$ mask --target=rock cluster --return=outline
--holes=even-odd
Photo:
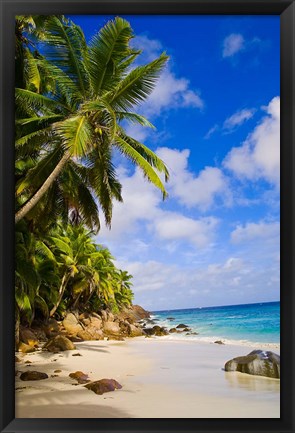
[[[139,320],[148,319],[149,313],[139,306],[135,305],[131,307],[125,307],[119,314],[115,315],[110,311],[105,310],[89,313],[68,312],[61,322],[51,318],[46,323],[42,323],[31,328],[20,327],[20,343],[18,349],[20,352],[27,353],[33,352],[41,346],[45,350],[56,353],[65,350],[75,350],[74,342],[78,342],[92,340],[101,340],[105,339],[122,340],[126,337],[135,337],[145,335]]]
[[[163,336],[168,335],[168,333],[167,328],[156,325],[150,328],[144,328],[144,333],[148,336]]]
[[[187,335],[197,334],[186,325],[181,323],[170,329],[157,325],[157,319],[151,319],[150,314],[137,304],[130,307],[124,307],[117,315],[108,310],[102,310],[95,312],[87,312],[81,313],[73,311],[67,312],[62,321],[58,321],[50,317],[46,324],[42,323],[31,328],[20,327],[20,344],[18,350],[24,353],[32,352],[41,347],[45,350],[55,353],[66,350],[75,350],[74,342],[109,339],[114,340],[124,340],[124,338],[144,336],[149,337],[154,336],[159,337],[168,335],[170,333],[184,333]],[[172,317],[168,319],[176,320]]]
[[[121,389],[122,385],[113,379],[106,379],[106,378],[95,381],[90,381],[90,380],[87,374],[80,371],[75,371],[77,372],[70,373],[69,377],[76,380],[78,382],[77,385],[82,384],[88,389],[99,395],[101,395],[107,392],[115,391],[117,389]],[[19,378],[23,381],[32,381],[48,379],[48,375],[46,373],[35,371],[26,371],[21,374]],[[53,372],[57,373],[61,372],[61,370],[56,370]],[[55,374],[50,377],[56,377],[59,375]]]

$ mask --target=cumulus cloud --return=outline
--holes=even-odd
[[[199,247],[206,247],[212,238],[212,234],[215,233],[215,229],[218,223],[217,219],[212,217],[206,218],[196,219],[185,217],[184,215],[174,212],[163,212],[160,218],[155,221],[154,227],[157,234],[162,240],[176,240],[185,241]]]
[[[148,127],[145,127],[141,125],[137,124],[130,123],[125,126],[125,130],[127,134],[128,135],[140,142],[143,143],[145,142],[146,138],[152,134],[154,130]]]
[[[127,270],[134,276],[134,284],[135,300],[150,310],[157,310],[175,308],[175,304],[180,308],[215,305],[228,305],[228,298],[233,303],[253,302],[259,302],[267,289],[269,298],[277,301],[279,290],[279,268],[277,263],[269,262],[262,268],[254,263],[236,256],[229,256],[222,261],[212,264],[205,264],[201,266],[188,268],[174,264],[168,264],[162,261],[150,260],[145,262],[140,260],[127,262],[122,261],[115,264]],[[257,292],[257,287],[263,288],[260,300]]]
[[[235,54],[244,49],[245,45],[245,41],[243,36],[241,35],[242,34],[232,33],[224,39],[223,44],[223,49],[222,54],[223,58],[231,57],[235,55]]]
[[[226,168],[230,170],[239,177],[252,180],[263,179],[275,185],[279,185],[280,169],[280,98],[275,96],[266,107],[262,107],[267,114],[259,123],[241,146],[233,148],[226,157],[223,163]]]
[[[244,123],[248,120],[252,118],[256,110],[254,109],[243,109],[239,111],[238,111],[229,117],[225,120],[223,125],[223,129],[228,130],[230,131]]]
[[[188,167],[188,160],[191,152],[187,149],[182,150],[172,149],[165,147],[157,149],[157,154],[165,161],[170,173],[170,178],[168,188],[171,196],[177,198],[180,203],[188,207],[196,207],[203,211],[207,211],[214,203],[215,199],[221,199],[224,204],[230,204],[231,200],[231,196],[229,191],[227,179],[223,173],[219,168],[207,166],[197,174],[190,171]]]
[[[153,91],[145,103],[142,105],[141,110],[143,114],[149,117],[158,116],[163,110],[187,107],[195,108],[200,110],[204,107],[204,103],[198,92],[190,89],[190,83],[188,79],[184,78],[177,78],[172,72],[168,66],[162,73]]]
[[[118,239],[123,235],[129,233],[136,234],[140,222],[152,221],[156,217],[160,203],[162,201],[160,192],[144,178],[142,172],[137,168],[132,175],[127,171],[119,171],[119,178],[122,185],[122,189],[123,203],[114,201],[112,223],[112,227],[110,232],[103,224],[99,233],[100,237],[112,240],[114,239]]]
[[[198,90],[190,88],[190,81],[184,77],[178,77],[173,73],[169,61],[168,64],[161,74],[156,86],[146,102],[142,105],[141,110],[144,115],[151,116],[157,116],[164,110],[174,108],[191,107],[201,110],[204,106],[204,102],[202,99]],[[135,47],[143,50],[141,57],[144,62],[154,60],[163,50],[161,42],[156,40],[150,39],[147,36],[143,35],[135,38],[133,44]]]
[[[279,236],[280,232],[280,226],[279,222],[267,223],[262,221],[257,223],[248,223],[244,225],[238,225],[235,229],[231,234],[231,241],[236,244],[255,240],[262,240],[260,239],[269,240],[277,240]]]
[[[134,173],[130,175],[126,172],[121,171],[120,180],[123,187],[122,192],[124,203],[115,202],[113,210],[112,227],[111,231],[102,226],[98,239],[101,243],[121,240],[130,237],[133,239],[142,231],[151,238],[155,238],[159,240],[164,240],[167,244],[167,248],[172,247],[168,243],[179,242],[186,242],[195,247],[206,248],[213,240],[218,222],[217,218],[210,217],[202,218],[191,218],[187,217],[181,213],[169,211],[162,207],[162,201],[160,192],[143,177],[139,169],[136,169]]]

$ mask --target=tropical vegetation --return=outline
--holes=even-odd
[[[100,210],[103,214],[106,225],[111,228],[113,201],[122,201],[122,189],[113,161],[114,148],[141,169],[145,177],[161,192],[164,200],[167,194],[160,175],[167,181],[169,174],[164,162],[149,148],[126,133],[126,126],[128,122],[148,127],[154,127],[146,118],[137,112],[138,105],[146,100],[153,90],[159,76],[167,61],[167,57],[164,53],[150,63],[142,65],[137,60],[141,52],[129,44],[134,36],[129,23],[118,17],[108,23],[87,43],[81,28],[63,16],[18,16],[16,20],[16,84],[15,95],[16,117],[15,139],[16,265],[15,277],[16,323],[30,323],[34,320],[52,317],[62,317],[67,310],[72,309],[95,311],[106,308],[116,311],[132,302],[131,275],[115,266],[112,255],[107,248],[97,243],[94,237],[100,230]]]

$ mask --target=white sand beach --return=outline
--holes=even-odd
[[[138,418],[158,417],[163,418],[280,418],[280,380],[232,372],[223,371],[224,363],[234,357],[248,354],[253,348],[245,346],[229,345],[222,345],[189,341],[176,341],[159,338],[149,338],[140,337],[123,341],[90,341],[76,344],[77,350],[58,353],[38,352],[24,355],[16,354],[22,360],[16,364],[16,370],[21,371],[35,370],[49,374],[49,379],[34,381],[23,381],[19,379],[20,373],[16,378],[16,418],[22,418]],[[87,374],[92,381],[104,378],[113,378],[122,385],[122,389],[100,395],[96,394],[70,378],[69,374],[79,370]],[[279,354],[279,347],[273,351]],[[269,346],[260,348],[269,350]],[[72,356],[77,353],[83,356]],[[62,372],[55,373],[55,369]]]

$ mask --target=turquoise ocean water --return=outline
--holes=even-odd
[[[184,334],[170,334],[168,338],[175,339],[194,339],[208,341],[216,340],[233,341],[244,343],[280,343],[280,302],[269,302],[267,303],[262,303],[227,306],[186,309],[160,311],[152,313],[152,318],[156,319],[159,325],[168,327],[170,329],[181,323],[188,325],[192,331],[197,332],[199,335],[187,336]],[[167,318],[174,318],[172,320]]]

